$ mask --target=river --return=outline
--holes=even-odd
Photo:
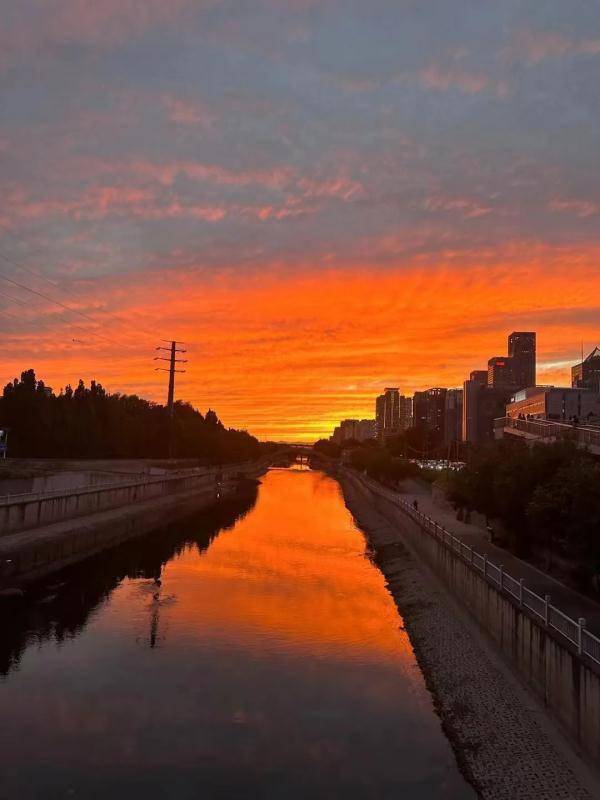
[[[295,468],[270,470],[255,494],[92,558],[57,575],[33,589],[27,602],[0,609],[4,628],[0,648],[0,799],[51,800],[55,798],[176,800],[217,799],[391,798],[460,800],[476,797],[458,770],[397,611],[382,577],[365,552],[365,541],[344,504],[338,483],[321,472]]]

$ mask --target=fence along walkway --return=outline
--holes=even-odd
[[[558,634],[573,644],[579,654],[584,654],[600,666],[600,639],[586,629],[586,622],[583,617],[575,620],[550,603],[549,594],[542,597],[527,587],[523,579],[516,579],[501,566],[496,564],[485,555],[477,552],[472,546],[468,545],[431,518],[415,509],[397,493],[364,476],[357,476],[375,493],[386,498],[417,523],[423,532],[435,538],[465,562],[475,571],[483,575],[488,582],[517,601],[520,607],[527,609],[550,630]]]
[[[494,420],[494,429],[509,428],[515,430],[534,438],[548,440],[568,440],[576,442],[580,446],[589,448],[594,452],[600,452],[600,427],[593,425],[580,424],[576,426],[559,421],[540,419],[518,419],[506,417]]]

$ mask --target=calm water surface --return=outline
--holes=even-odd
[[[365,541],[345,507],[337,483],[320,472],[293,470],[270,470],[255,496],[128,544],[64,572],[36,590],[26,607],[1,610],[3,631],[0,647],[0,798],[16,799],[95,798],[195,799],[200,798],[412,798],[426,800],[474,798],[457,769],[398,614],[381,575],[365,555]]]

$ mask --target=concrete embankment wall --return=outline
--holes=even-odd
[[[401,538],[418,559],[422,559],[444,583],[453,595],[495,643],[503,655],[544,702],[549,711],[581,749],[596,762],[600,757],[600,669],[592,660],[578,652],[569,642],[562,640],[510,597],[498,590],[456,553],[443,544],[440,540],[426,533],[396,505],[370,488],[357,476],[346,474],[341,479],[351,481],[370,503],[401,530]]]
[[[256,478],[265,472],[269,462],[261,461],[228,467],[222,470],[210,470],[201,476],[187,476],[179,480],[168,479],[149,484],[152,488],[142,492],[124,487],[104,491],[98,497],[96,492],[91,492],[79,507],[65,503],[59,507],[63,513],[59,520],[0,536],[0,590],[17,587],[132,537],[144,534],[215,503],[218,495],[225,498],[235,490],[238,476]],[[216,476],[220,479],[217,487]]]
[[[200,468],[156,476],[148,475],[134,475],[120,481],[55,491],[0,497],[0,537],[53,523],[110,509],[126,506],[153,498],[195,489],[200,491],[215,486],[217,481],[226,481],[239,472],[250,474],[257,469],[255,464],[244,464],[218,468]]]

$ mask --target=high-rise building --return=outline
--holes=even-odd
[[[480,390],[487,385],[488,375],[487,371],[481,370],[470,372],[470,378],[464,382],[463,389],[462,422],[462,440],[468,442],[476,442],[478,438],[477,424],[478,402]]]
[[[600,348],[595,347],[593,351],[580,363],[572,367],[571,372],[572,388],[588,388],[600,393]]]
[[[375,438],[375,420],[371,419],[365,419],[361,420],[353,419],[346,419],[341,421],[340,425],[336,427],[331,438],[335,443],[340,444],[353,440],[360,442]]]
[[[400,397],[398,388],[393,387],[391,388],[386,388],[384,392],[385,401],[384,416],[384,431],[399,431],[400,421],[400,412],[399,407],[400,403],[399,399]]]
[[[519,390],[532,387],[536,385],[536,333],[531,331],[515,331],[510,334],[508,338],[508,355],[511,361],[511,367],[513,375],[513,383]]]
[[[506,412],[506,406],[514,392],[510,388],[498,387],[484,386],[480,388],[477,399],[475,432],[476,438],[472,441],[480,443],[494,439],[494,420],[505,416]]]
[[[365,441],[377,438],[376,437],[376,421],[373,419],[363,419],[358,421],[356,432],[356,437],[358,441]]]
[[[399,426],[402,431],[406,430],[412,426],[413,422],[413,401],[412,397],[400,395],[399,400]]]
[[[385,416],[385,395],[383,394],[376,397],[375,414],[376,436],[379,440],[383,439]]]
[[[415,428],[420,428],[426,431],[431,435],[430,442],[432,446],[443,443],[445,436],[445,405],[447,389],[443,388],[431,388],[424,391],[416,392],[413,399],[413,424]]]
[[[516,331],[508,336],[508,356],[493,357],[488,362],[488,385],[499,389],[511,388],[515,391],[535,386],[536,380],[536,332]]]
[[[444,444],[449,445],[462,439],[462,423],[463,393],[463,389],[448,389],[445,398],[444,423]]]
[[[515,388],[512,366],[512,359],[505,357],[493,357],[488,361],[487,384],[492,387],[501,388]]]

